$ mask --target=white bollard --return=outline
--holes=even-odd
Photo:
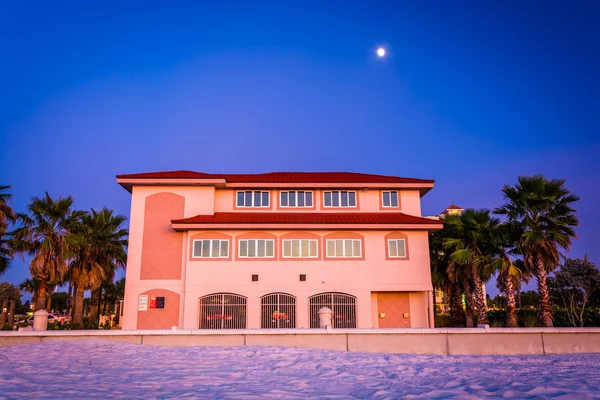
[[[39,310],[34,313],[33,331],[43,331],[47,330],[47,325],[48,317],[49,313],[45,310]]]
[[[326,307],[322,307],[324,308],[319,309],[318,313],[319,317],[319,326],[320,328],[324,328],[331,327],[332,325],[332,314],[333,314],[332,310]]]

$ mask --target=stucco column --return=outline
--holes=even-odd
[[[254,294],[254,293],[250,296],[248,296],[247,303],[247,329],[257,329],[261,328],[261,324],[260,320],[261,316],[260,297]]]
[[[296,301],[296,328],[310,328],[309,313],[308,296],[304,291],[297,296]]]

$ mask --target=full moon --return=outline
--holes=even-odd
[[[380,58],[381,57],[385,56],[386,52],[385,49],[380,47],[380,48],[377,49],[377,54]]]

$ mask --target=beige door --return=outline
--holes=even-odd
[[[382,292],[377,293],[378,315],[379,328],[411,328],[410,315],[409,294],[400,292]]]

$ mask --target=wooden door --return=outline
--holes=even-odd
[[[410,315],[410,310],[409,293],[403,292],[382,292],[377,293],[378,315],[379,328],[411,328]]]

